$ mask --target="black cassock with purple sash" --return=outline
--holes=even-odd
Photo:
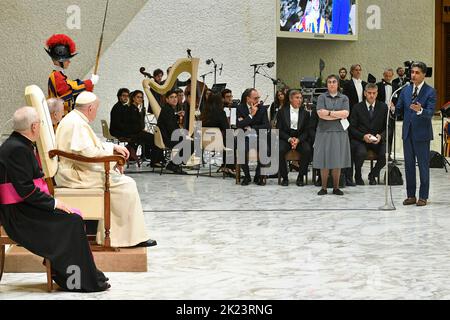
[[[55,199],[36,186],[35,181],[44,177],[34,153],[34,148],[31,141],[17,132],[13,132],[9,138],[0,146],[0,219],[5,230],[10,238],[35,254],[50,260],[52,266],[53,280],[63,289],[72,291],[93,292],[106,290],[109,286],[107,279],[103,273],[97,269],[91,252],[84,228],[84,223],[81,217],[75,214],[68,214],[55,208]],[[12,200],[11,193],[5,190],[12,186],[19,200]],[[77,283],[76,278],[78,269],[80,278]],[[79,283],[79,288],[75,285]]]

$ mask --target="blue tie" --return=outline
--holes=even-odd
[[[414,90],[414,92],[412,98],[412,102],[415,103],[418,96],[418,87],[416,86]]]

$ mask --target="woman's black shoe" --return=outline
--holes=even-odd
[[[327,194],[327,190],[325,189],[321,189],[318,193],[318,195],[322,196],[320,195],[326,195]]]
[[[334,189],[333,192],[333,194],[342,196],[343,195],[345,194],[339,189]]]

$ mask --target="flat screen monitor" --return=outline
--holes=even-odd
[[[357,40],[358,30],[358,24],[357,20],[358,12],[358,0],[277,0],[277,37],[334,40]]]

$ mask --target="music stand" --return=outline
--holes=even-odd
[[[221,93],[226,87],[227,83],[216,83],[215,85],[214,83],[211,89],[212,92],[217,93]]]

